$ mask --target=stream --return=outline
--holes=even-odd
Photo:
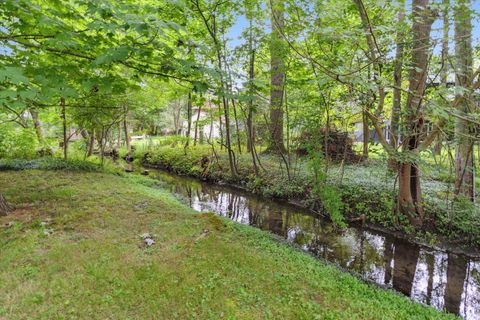
[[[365,228],[350,227],[344,230],[336,230],[331,223],[307,210],[283,202],[261,197],[234,188],[199,181],[195,179],[173,174],[160,170],[149,169],[151,176],[160,181],[162,186],[196,211],[210,211],[239,223],[249,225],[272,232],[317,257],[326,260],[381,286],[391,288],[408,296],[415,301],[459,315],[467,320],[480,320],[480,259],[449,253],[410,243],[394,236]]]

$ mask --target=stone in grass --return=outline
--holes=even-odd
[[[45,236],[49,236],[53,234],[54,230],[52,229],[45,229],[43,232],[43,233]]]
[[[141,172],[141,176],[142,175],[146,176],[149,175],[149,170],[144,170]]]
[[[149,233],[145,233],[141,235],[141,237],[143,240],[146,247],[148,247],[152,246],[155,242],[152,237]]]

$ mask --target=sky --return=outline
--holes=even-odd
[[[232,28],[230,28],[228,35],[230,48],[234,48],[242,45],[245,43],[241,38],[240,40],[242,32],[248,27],[248,22],[245,16],[239,15],[235,23]],[[480,0],[472,0],[472,3],[474,12],[472,24],[473,24],[472,37],[473,35],[473,45],[480,45]],[[441,16],[435,22],[432,27],[432,39],[441,39],[442,35],[443,24]],[[453,26],[453,10],[451,10],[450,15],[451,24],[450,27],[450,41],[453,43],[450,45],[451,55],[454,49],[453,42],[454,27]],[[435,49],[435,53],[439,53],[440,47],[438,44]],[[407,8],[411,1],[407,0]],[[453,0],[449,0],[452,2]]]

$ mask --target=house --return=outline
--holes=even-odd
[[[363,127],[363,121],[357,121],[353,123],[354,128],[353,139],[354,142],[363,142],[363,134],[364,136]],[[385,120],[382,127],[382,131],[388,143],[390,143],[392,138],[391,125],[391,120]],[[380,143],[378,135],[375,129],[373,127],[369,129],[369,142]],[[427,134],[433,130],[433,124],[431,121],[425,120],[424,126],[422,131]],[[401,142],[401,135],[399,132],[397,139],[398,142]]]
[[[354,142],[363,142],[364,137],[363,122],[364,121],[360,120],[353,123],[354,128],[353,139]],[[390,120],[387,120],[383,122],[382,131],[388,143],[389,141],[390,144],[391,136],[391,131]],[[377,133],[375,129],[370,127],[369,132],[369,138],[370,142],[380,143],[379,138]]]
[[[206,104],[202,106],[196,106],[192,107],[191,125],[190,134],[190,138],[195,138],[195,131],[197,127],[197,137],[201,142],[204,138],[206,140],[220,138],[220,129],[221,125],[219,117],[215,114],[215,110],[211,104]],[[188,121],[184,119],[182,126],[181,136],[186,136],[188,129]]]

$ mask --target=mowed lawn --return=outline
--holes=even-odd
[[[0,218],[0,319],[272,319],[446,319],[454,317],[414,303],[398,294],[376,288],[273,239],[269,234],[219,218],[212,214],[198,214],[179,203],[167,192],[154,186],[146,178],[123,177],[108,173],[72,171],[0,171],[0,190],[16,208],[10,216]],[[155,242],[150,247],[146,246],[141,236],[147,232]]]

